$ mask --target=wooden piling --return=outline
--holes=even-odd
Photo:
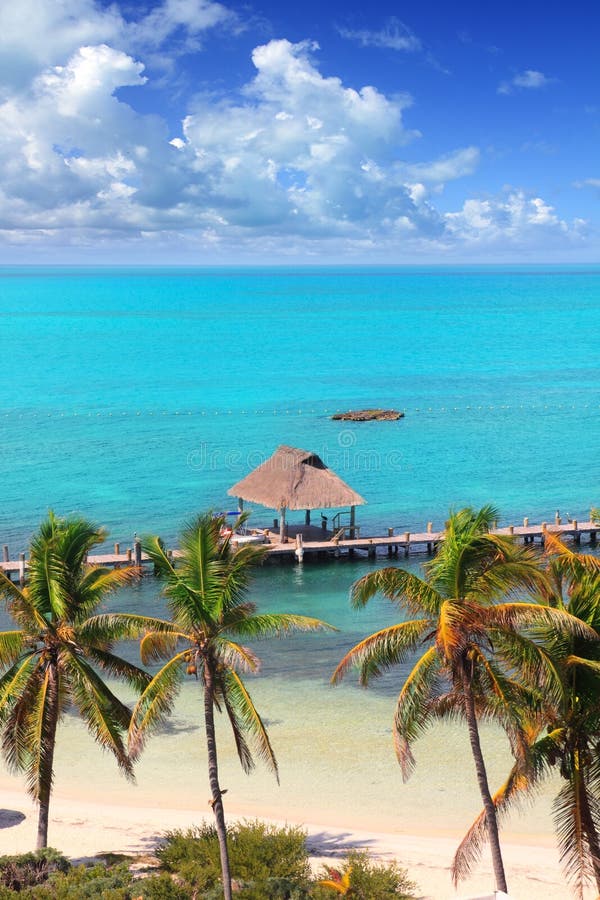
[[[7,544],[3,545],[3,562],[8,563],[10,559],[9,554],[9,548]]]
[[[19,555],[19,577],[18,575],[19,585],[22,587],[25,583],[25,553],[21,552]]]

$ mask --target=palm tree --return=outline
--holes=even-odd
[[[129,726],[130,710],[115,695],[98,673],[99,668],[109,676],[122,679],[140,691],[150,680],[146,673],[113,653],[112,645],[117,640],[141,631],[117,614],[92,615],[109,593],[129,581],[137,573],[132,569],[110,571],[85,564],[90,549],[105,540],[106,532],[82,518],[59,519],[50,513],[31,542],[28,584],[20,589],[0,571],[0,595],[20,630],[0,632],[0,664],[5,670],[0,678],[0,727],[3,754],[11,770],[25,773],[28,791],[39,806],[37,849],[47,846],[49,813],[56,735],[59,722],[70,707],[75,708],[98,743],[112,752],[125,776],[132,779],[132,764],[123,739]]]
[[[286,634],[296,630],[311,631],[330,627],[317,619],[288,614],[258,614],[254,603],[246,600],[252,567],[262,560],[265,551],[249,544],[233,550],[229,537],[224,535],[224,518],[206,513],[187,525],[180,538],[180,557],[175,564],[167,555],[158,536],[146,538],[142,545],[164,582],[164,590],[172,618],[146,634],[140,643],[143,663],[167,660],[145,689],[132,713],[129,748],[134,758],[140,753],[147,735],[161,724],[169,713],[186,672],[198,679],[204,695],[204,723],[208,756],[208,774],[219,842],[224,895],[227,900],[231,899],[231,880],[223,803],[218,771],[218,757],[215,733],[214,710],[227,712],[240,761],[245,773],[255,767],[250,742],[258,756],[278,775],[276,760],[263,722],[239,673],[258,670],[259,660],[252,650],[238,643],[238,639],[253,639]]]
[[[582,898],[586,882],[594,881],[600,895],[600,640],[600,560],[596,557],[573,553],[555,536],[547,535],[546,543],[550,556],[548,566],[549,584],[545,599],[548,603],[578,618],[592,630],[587,634],[566,634],[551,628],[542,629],[539,635],[560,672],[562,689],[558,703],[531,716],[530,754],[513,767],[506,781],[493,798],[498,814],[502,815],[535,792],[542,780],[556,770],[564,782],[553,803],[553,814],[560,852],[567,878],[572,881],[577,897]],[[482,813],[468,831],[457,852],[454,862],[454,870],[466,875],[479,855],[486,833],[486,818]]]
[[[506,880],[499,839],[498,827],[479,736],[478,717],[498,719],[507,732],[515,755],[526,751],[520,712],[527,698],[527,685],[537,685],[550,694],[558,692],[559,678],[545,652],[521,634],[522,626],[551,622],[561,628],[570,627],[567,613],[529,602],[514,602],[509,598],[518,590],[533,591],[543,578],[540,568],[530,551],[516,545],[512,538],[488,533],[499,512],[489,505],[478,511],[467,508],[450,515],[443,542],[436,557],[425,565],[425,579],[399,568],[386,568],[371,572],[356,582],[352,590],[352,605],[360,608],[379,591],[415,618],[376,632],[349,651],[339,664],[331,680],[338,682],[354,664],[359,668],[360,681],[364,685],[393,666],[420,653],[398,697],[394,721],[394,736],[397,755],[406,780],[415,764],[410,747],[435,718],[459,715],[466,720],[477,780],[485,812],[497,890],[506,891]]]

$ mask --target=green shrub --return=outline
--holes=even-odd
[[[348,887],[344,894],[349,900],[410,900],[415,897],[416,884],[407,877],[407,873],[396,864],[373,863],[366,851],[353,851],[348,854],[347,860],[341,870],[328,868],[322,873],[321,878],[331,880],[332,875],[343,876],[349,872]],[[331,888],[316,886],[313,895],[316,900],[328,900],[341,894]]]
[[[43,886],[31,890],[25,895],[32,900],[87,900],[89,898],[101,898],[101,900],[129,900],[136,896],[135,889],[131,889],[133,878],[126,863],[122,863],[111,867],[102,864],[98,864],[91,867],[82,865],[72,868],[69,872],[52,875]]]
[[[305,843],[306,833],[300,828],[288,826],[278,827],[257,821],[234,824],[228,831],[228,840],[232,877],[237,887],[236,895],[244,900],[293,900],[307,896],[310,871]],[[181,877],[189,887],[199,892],[205,891],[207,898],[220,884],[221,878],[219,848],[216,830],[212,825],[203,825],[183,832],[175,831],[167,834],[165,845],[157,852],[162,868]]]
[[[132,890],[135,897],[140,897],[144,900],[190,900],[190,892],[189,887],[180,884],[169,875],[163,872],[162,874],[137,880]]]
[[[53,848],[47,848],[32,853],[0,857],[0,884],[14,891],[19,892],[30,886],[42,884],[54,872],[65,872],[70,868],[70,864],[64,856]]]

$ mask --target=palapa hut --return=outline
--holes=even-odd
[[[326,466],[317,454],[281,444],[272,456],[227,491],[229,495],[280,511],[280,540],[284,539],[286,510],[306,510],[306,525],[310,524],[310,511],[314,509],[325,509],[350,507],[350,528],[355,525],[355,507],[366,502],[362,497],[348,486],[342,479]]]

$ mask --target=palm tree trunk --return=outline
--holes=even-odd
[[[220,853],[224,900],[231,900],[232,896],[231,877],[227,841],[227,837],[221,789],[219,785],[217,751],[214,721],[214,682],[209,660],[205,660],[204,669],[204,703],[205,723],[208,757],[209,780],[212,796],[212,806],[215,817]]]
[[[496,890],[507,893],[507,886],[500,844],[496,809],[493,802],[489,787],[486,769],[480,742],[474,699],[467,670],[463,670],[462,676],[465,705],[465,711],[471,748],[475,766],[478,784],[486,816],[487,829],[490,845],[496,886]]]
[[[44,746],[40,750],[42,757],[40,762],[38,778],[39,782],[38,799],[39,807],[36,849],[39,850],[48,847],[49,809],[53,775],[53,761],[55,749],[56,733],[58,721],[58,685],[56,668],[54,664],[50,664],[48,670],[48,695],[46,708],[43,714],[45,719],[42,739]]]

